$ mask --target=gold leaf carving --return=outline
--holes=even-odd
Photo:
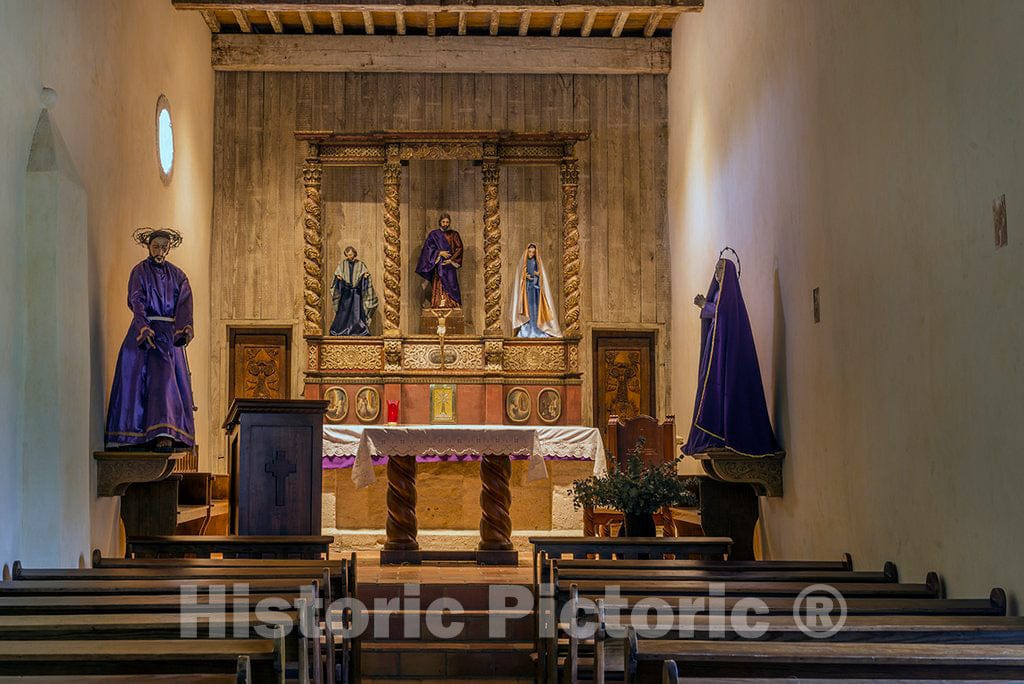
[[[505,371],[522,372],[561,372],[565,370],[565,361],[564,348],[561,344],[555,345],[527,344],[518,345],[514,344],[506,344],[503,349],[504,355],[503,364]]]
[[[358,345],[349,344],[339,345],[325,344],[321,351],[320,366],[322,370],[381,370],[382,364],[382,346],[368,344]]]

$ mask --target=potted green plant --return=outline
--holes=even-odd
[[[678,476],[677,464],[682,457],[654,466],[646,466],[640,458],[646,441],[642,436],[627,454],[626,467],[610,471],[606,474],[574,481],[570,493],[575,508],[609,508],[621,511],[624,517],[624,536],[657,536],[653,514],[666,506],[694,506],[697,502],[696,488],[697,482],[695,478]]]

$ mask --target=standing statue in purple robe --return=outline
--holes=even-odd
[[[193,300],[189,282],[183,271],[166,260],[167,253],[182,242],[181,234],[174,230],[145,228],[135,232],[134,237],[139,244],[148,247],[149,257],[133,267],[128,284],[128,306],[134,316],[119,352],[108,408],[105,441],[107,448],[147,447],[164,450],[179,446],[195,446],[193,393],[184,348],[193,338]]]
[[[698,294],[693,303],[701,308],[701,346],[698,382],[692,425],[687,442],[681,450],[687,455],[725,448],[743,455],[762,456],[782,452],[770,424],[754,341],[748,316],[740,289],[736,265],[730,260],[720,258],[706,296]]]
[[[451,227],[451,216],[444,212],[439,219],[439,228],[431,231],[423,245],[415,271],[432,285],[430,304],[430,308],[461,308],[461,295],[458,279],[458,269],[462,267],[463,253],[463,243],[458,232]]]
[[[331,336],[370,336],[369,322],[379,303],[365,263],[357,258],[357,252],[353,246],[347,246],[344,251],[344,258],[335,271],[332,287],[332,299],[336,313],[329,331]]]

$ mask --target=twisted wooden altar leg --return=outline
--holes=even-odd
[[[416,512],[417,495],[416,486],[416,461],[414,456],[390,456],[387,467],[388,487],[387,493],[386,550],[418,550],[417,534],[418,530]]]
[[[481,503],[482,514],[480,524],[481,541],[478,548],[483,551],[510,550],[514,547],[511,542],[512,523],[509,510],[511,502],[510,478],[512,469],[510,459],[506,456],[495,456],[487,455],[481,459],[481,478],[482,482]]]

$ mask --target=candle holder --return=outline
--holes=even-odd
[[[399,416],[399,401],[387,401],[387,425],[397,425]]]

